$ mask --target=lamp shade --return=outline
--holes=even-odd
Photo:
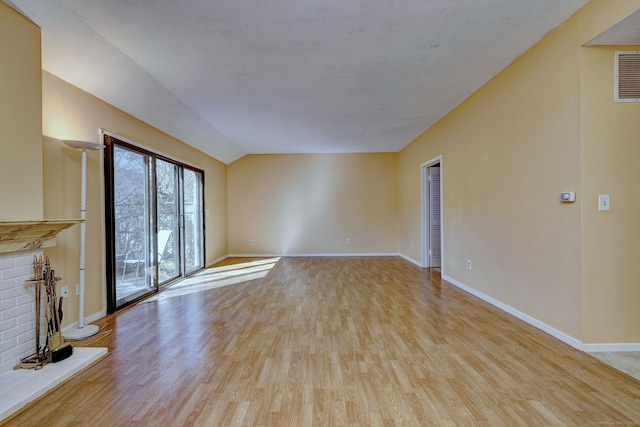
[[[80,150],[99,150],[104,148],[104,145],[86,141],[74,140],[63,140],[64,144],[72,148]]]

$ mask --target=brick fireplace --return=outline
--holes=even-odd
[[[108,349],[97,347],[85,347],[75,348],[72,356],[57,363],[46,364],[43,369],[36,371],[32,369],[12,369],[23,357],[35,354],[35,285],[24,282],[34,276],[33,265],[34,257],[44,254],[44,248],[55,246],[55,237],[59,232],[84,220],[40,220],[38,221],[0,221],[0,397],[0,424],[19,410],[62,382],[106,355]],[[41,332],[44,336],[45,326],[41,324]],[[41,345],[45,337],[41,336]],[[57,261],[52,259],[52,265]]]
[[[35,353],[35,286],[24,282],[34,276],[33,266],[34,256],[43,255],[43,248],[55,246],[55,237],[59,232],[76,224],[80,220],[42,220],[40,221],[0,221],[0,375],[12,369],[19,362],[20,358]]]
[[[34,285],[24,282],[33,276],[33,257],[44,254],[42,249],[33,250],[0,254],[0,374],[10,370],[23,358],[35,352],[35,296]]]

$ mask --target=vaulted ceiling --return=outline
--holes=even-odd
[[[4,0],[42,28],[43,69],[228,164],[248,153],[392,152],[400,150],[464,100],[587,2],[587,0],[274,0]]]

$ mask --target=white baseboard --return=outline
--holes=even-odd
[[[228,257],[258,257],[262,258],[275,257],[396,257],[401,255],[397,253],[305,253],[303,254],[299,253],[277,254],[263,254],[229,254]]]
[[[84,322],[85,324],[89,324],[101,318],[106,316],[106,310],[102,310],[89,316],[86,316]],[[73,323],[69,325],[68,325],[62,329],[63,334],[63,336],[65,331],[68,331],[78,326],[78,322],[77,321]]]
[[[583,344],[582,349],[586,352],[592,353],[599,352],[640,352],[640,343],[596,343],[592,344]]]
[[[208,268],[230,257],[229,255],[224,255],[226,256],[223,256],[210,262],[207,268]]]
[[[442,275],[442,279],[446,280],[455,286],[463,290],[516,317],[569,345],[579,350],[583,350],[583,346],[582,342],[569,335],[554,328],[504,303],[465,285],[458,281],[446,275]]]
[[[106,310],[100,310],[102,311],[93,314],[87,317],[85,317],[85,323],[90,323],[95,321],[101,318],[106,316]]]
[[[400,253],[396,255],[411,263],[421,268],[425,268],[425,266],[421,263],[401,253]]]

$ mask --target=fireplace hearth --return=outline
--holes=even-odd
[[[55,236],[61,231],[83,221],[66,220],[0,221],[0,397],[0,424],[18,410],[67,379],[106,355],[108,350],[104,348],[75,347],[72,356],[57,363],[48,364],[39,370],[31,369],[13,369],[22,359],[36,352],[36,320],[35,286],[28,281],[34,277],[34,257],[38,258],[44,255],[44,248],[55,246]],[[42,326],[41,332],[46,331]]]
[[[43,255],[43,248],[55,246],[55,235],[83,220],[66,220],[6,221],[0,221],[0,374],[9,371],[25,357],[35,352],[35,317],[35,290],[32,284],[27,283],[33,275],[33,258]]]

